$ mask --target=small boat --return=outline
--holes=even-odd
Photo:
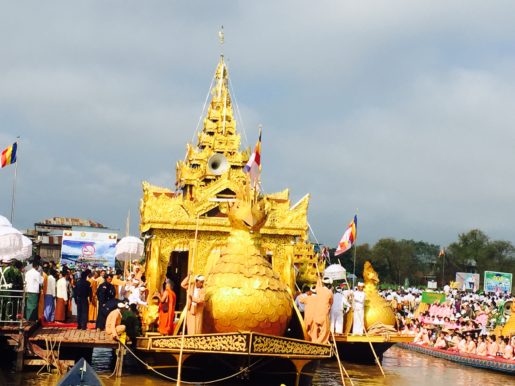
[[[84,358],[82,358],[58,381],[57,386],[104,386],[103,382],[100,379],[93,368],[92,368]]]
[[[422,346],[412,343],[400,343],[399,347],[447,360],[464,365],[479,368],[515,375],[515,361],[511,360],[507,360],[499,357],[494,358],[486,357],[470,354],[463,354],[456,352],[452,352],[432,347]]]

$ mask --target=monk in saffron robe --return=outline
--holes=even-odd
[[[95,322],[97,318],[98,306],[98,302],[96,294],[97,293],[98,283],[97,279],[98,277],[98,272],[95,271],[95,273],[89,276],[87,280],[90,282],[91,289],[92,293],[92,296],[89,304],[88,319],[89,322]]]
[[[159,332],[163,335],[172,335],[174,328],[175,309],[176,301],[176,295],[172,289],[173,288],[173,284],[170,280],[166,280],[165,288],[160,298],[159,311],[159,315],[158,328]]]

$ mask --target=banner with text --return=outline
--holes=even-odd
[[[479,290],[480,280],[480,275],[474,273],[456,272],[456,279],[455,283],[459,283],[454,286],[461,291],[471,290],[469,291],[475,291]]]
[[[117,241],[117,234],[96,232],[74,231],[63,231],[63,237],[61,253],[61,264],[66,264],[69,266],[85,265],[95,267],[115,267],[115,248]]]
[[[430,292],[424,291],[426,292],[422,292],[422,296],[421,301],[423,303],[429,304],[433,304],[436,300],[440,303],[442,303],[446,301],[446,296],[444,293]]]
[[[513,274],[509,273],[490,271],[484,271],[484,292],[499,292],[510,293],[512,289],[512,278]]]

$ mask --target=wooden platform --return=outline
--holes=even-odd
[[[375,357],[370,345],[372,345],[377,356],[382,360],[383,354],[392,346],[397,343],[407,343],[412,342],[414,338],[413,336],[397,334],[371,335],[366,336],[352,335],[335,335],[336,346],[341,359],[349,362],[363,364],[375,364]]]
[[[118,348],[118,343],[110,337],[106,335],[105,331],[97,331],[96,329],[86,330],[79,330],[75,328],[49,327],[41,327],[32,333],[29,338],[29,342],[43,344],[47,340],[60,342],[62,346],[72,346],[92,348],[98,347],[107,348]]]
[[[335,335],[335,339],[337,343],[344,342],[351,342],[355,343],[360,342],[369,343],[367,342],[376,343],[384,343],[388,342],[395,343],[409,343],[413,341],[414,337],[415,336],[396,334],[372,335],[368,335],[368,337],[364,335],[355,335],[348,334],[344,335]]]

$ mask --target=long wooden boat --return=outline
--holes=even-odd
[[[426,346],[422,346],[412,343],[400,343],[399,347],[450,361],[464,365],[479,368],[515,375],[515,361],[501,358],[491,358],[479,356],[471,354],[462,354],[458,353]]]
[[[413,342],[414,337],[406,335],[396,334],[372,335],[366,336],[362,336],[347,334],[335,335],[336,347],[337,347],[340,358],[348,362],[363,364],[375,364],[375,357],[370,346],[371,343],[378,358],[382,361],[384,353],[393,345],[399,343],[408,343]]]
[[[181,348],[183,352],[182,359],[183,381],[200,384],[217,380],[228,380],[232,386],[235,382],[249,385],[282,384],[300,386],[311,385],[312,378],[320,360],[332,358],[333,352],[329,344],[319,344],[297,339],[250,332],[238,332],[238,333],[204,334],[181,336],[165,336],[159,335],[137,338],[138,355],[142,356],[150,367],[168,375],[172,379],[176,380]]]
[[[82,358],[58,381],[57,386],[102,386],[104,385],[98,376],[95,371],[88,363],[84,358]]]

